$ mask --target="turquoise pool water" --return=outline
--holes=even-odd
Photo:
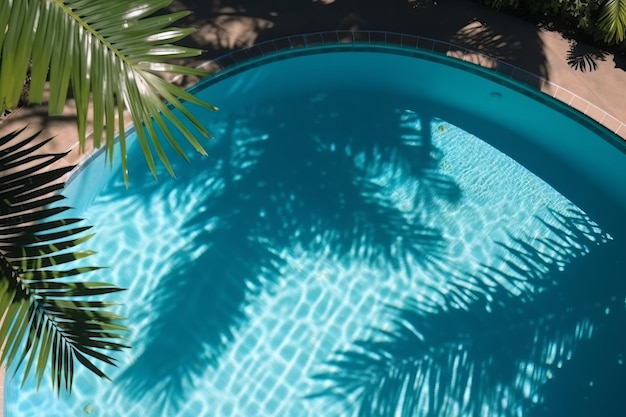
[[[611,139],[509,87],[442,62],[379,52],[327,52],[271,62],[199,87],[194,92],[223,108],[218,114],[198,114],[215,135],[206,158],[190,152],[191,163],[176,162],[177,179],[152,180],[136,146],[131,148],[130,189],[126,190],[118,171],[108,175],[97,157],[70,183],[66,195],[98,233],[90,247],[98,252],[89,263],[110,266],[97,277],[129,289],[119,296],[121,314],[129,317],[131,350],[119,355],[120,367],[106,370],[116,382],[108,384],[79,369],[71,397],[7,382],[5,411],[7,416],[358,416],[567,416],[616,415],[626,404],[619,390],[626,385],[626,323],[623,269],[626,196],[623,186],[626,155],[610,143]]]

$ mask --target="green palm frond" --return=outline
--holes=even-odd
[[[127,110],[137,130],[137,135],[152,173],[157,176],[153,151],[173,176],[173,171],[153,126],[153,121],[162,129],[169,144],[184,158],[184,152],[172,134],[169,126],[173,125],[197,151],[204,153],[204,149],[187,125],[191,124],[204,136],[210,135],[199,121],[181,104],[183,100],[212,110],[216,108],[161,78],[159,73],[205,76],[205,71],[167,63],[168,59],[194,56],[200,54],[200,50],[173,45],[194,31],[169,26],[189,13],[183,12],[154,16],[156,12],[170,4],[172,0],[141,0],[119,1],[87,0],[4,0],[0,12],[0,110],[17,105],[28,72],[30,72],[29,102],[38,103],[43,102],[45,85],[49,81],[49,112],[54,115],[62,113],[70,87],[76,103],[80,143],[84,148],[90,104],[93,121],[93,139],[95,147],[100,147],[100,138],[105,134],[109,158],[113,157],[116,125],[119,135],[124,176],[127,180],[123,110]],[[171,103],[187,120],[181,120],[165,102]]]
[[[605,4],[603,5],[598,23],[599,28],[604,35],[604,41],[610,44],[613,43],[619,43],[624,42],[626,30],[626,0],[607,0]]]
[[[61,217],[69,207],[51,205],[65,198],[55,193],[63,188],[62,178],[72,167],[47,169],[52,162],[62,158],[65,154],[42,154],[37,150],[45,143],[31,144],[36,135],[22,139],[19,130],[0,138],[0,311],[4,321],[0,324],[0,338],[3,342],[2,362],[23,373],[23,382],[34,371],[39,385],[49,366],[53,388],[71,390],[75,360],[100,377],[107,377],[91,360],[95,360],[114,365],[114,359],[104,352],[124,349],[122,318],[109,311],[114,304],[94,297],[121,290],[107,283],[80,281],[76,277],[99,268],[90,266],[72,266],[73,261],[92,255],[91,251],[74,249],[93,236],[85,233],[90,228],[76,225],[81,219]]]

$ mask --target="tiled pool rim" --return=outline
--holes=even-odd
[[[607,136],[596,124],[600,125],[626,141],[626,126],[624,122],[592,103],[571,91],[540,76],[479,51],[449,42],[415,35],[384,31],[354,30],[356,31],[326,31],[287,36],[266,41],[244,48],[239,49],[204,63],[198,67],[209,71],[211,75],[190,88],[191,92],[226,77],[270,61],[317,53],[351,51],[396,53],[430,60],[443,61],[447,64],[458,66],[528,95],[560,111],[565,112],[598,133],[606,140]],[[626,153],[626,145],[612,141],[621,151]],[[554,105],[558,102],[565,104],[567,109]],[[596,123],[588,123],[591,119]]]
[[[469,71],[524,94],[576,120],[626,155],[626,124],[597,106],[567,89],[556,84],[540,76],[479,51],[449,42],[421,36],[385,31],[357,30],[352,31],[338,30],[307,33],[287,36],[261,42],[248,47],[238,49],[202,63],[196,67],[208,71],[209,75],[186,89],[192,93],[226,78],[269,62],[300,56],[332,52],[379,52],[403,55],[440,62]],[[106,147],[101,147],[83,158],[68,176],[66,183],[73,181],[82,170],[94,159],[106,151]],[[135,127],[131,125],[127,130],[127,134],[131,134]],[[172,82],[179,82],[182,76],[173,77]]]

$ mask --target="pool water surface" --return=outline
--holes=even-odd
[[[72,394],[58,397],[45,385],[36,393],[34,381],[19,390],[19,381],[7,382],[6,416],[50,416],[413,416],[564,416],[613,415],[625,405],[618,388],[626,385],[626,316],[622,258],[625,249],[622,194],[609,192],[612,185],[594,186],[594,158],[609,164],[626,163],[626,156],[597,137],[598,157],[590,154],[577,172],[568,157],[559,158],[545,140],[567,142],[591,133],[562,114],[543,106],[537,115],[523,95],[472,74],[482,95],[466,102],[451,99],[455,81],[465,83],[461,69],[451,69],[443,89],[407,76],[402,80],[377,74],[383,54],[343,53],[334,61],[327,54],[296,58],[259,66],[195,91],[224,110],[214,114],[199,114],[214,135],[206,158],[189,151],[190,164],[175,159],[176,180],[161,173],[158,183],[151,178],[138,146],[131,147],[128,191],[118,170],[101,177],[102,163],[96,158],[67,189],[67,195],[97,234],[88,247],[98,252],[88,262],[109,267],[90,276],[128,289],[115,298],[128,322],[132,349],[118,354],[119,367],[105,369],[115,382],[101,381],[83,369],[77,370]],[[434,78],[432,63],[406,58],[414,67],[401,70]],[[77,200],[87,177],[94,195],[93,201]],[[508,113],[507,106],[515,106],[520,121]],[[351,82],[321,82],[348,76]],[[481,105],[489,114],[478,117]],[[552,122],[540,128],[543,118]]]

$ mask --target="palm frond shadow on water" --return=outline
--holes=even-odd
[[[451,179],[439,172],[437,151],[431,143],[430,130],[433,118],[392,109],[373,108],[370,115],[341,111],[342,100],[338,97],[328,101],[338,106],[328,109],[326,100],[311,103],[306,112],[296,114],[277,104],[228,118],[223,134],[211,151],[215,158],[203,174],[212,180],[196,210],[181,232],[193,236],[185,252],[190,254],[163,277],[151,303],[158,313],[142,334],[146,344],[140,355],[116,380],[125,397],[136,400],[147,397],[159,397],[155,404],[171,407],[173,413],[184,401],[193,379],[218,366],[221,355],[247,319],[244,308],[262,291],[271,291],[289,265],[284,254],[297,248],[314,256],[326,256],[332,263],[351,258],[381,269],[409,271],[409,261],[433,268],[442,260],[445,243],[438,229],[427,225],[428,216],[436,216],[441,204],[453,204],[459,201],[461,191]],[[393,190],[402,189],[410,198],[409,207],[401,207]],[[282,114],[292,114],[288,120],[280,119]]]
[[[486,267],[477,276],[462,276],[453,278],[459,291],[444,295],[448,305],[428,305],[409,298],[401,307],[391,307],[390,328],[376,330],[371,337],[354,342],[352,347],[335,353],[315,376],[323,387],[308,397],[313,401],[327,401],[343,404],[344,415],[367,416],[561,416],[618,415],[626,403],[618,392],[626,379],[626,367],[622,366],[626,352],[624,297],[626,293],[626,284],[620,275],[616,263],[620,258],[620,249],[580,213],[572,212],[566,215],[554,214],[559,224],[543,223],[555,237],[536,240],[532,245],[518,238],[503,247],[502,265]]]

